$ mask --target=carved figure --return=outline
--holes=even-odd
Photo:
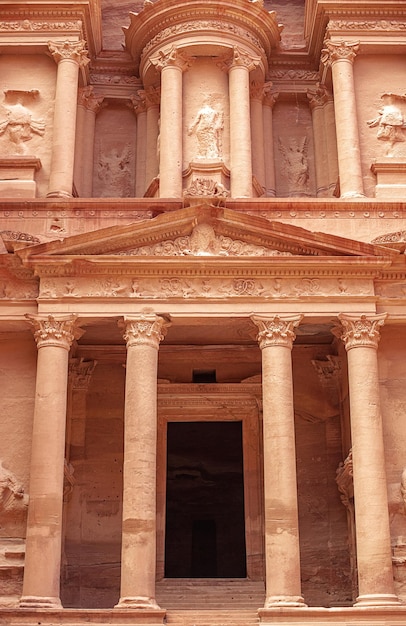
[[[402,102],[406,102],[406,95],[401,96],[391,93],[386,93],[381,96],[383,103],[383,107],[378,112],[378,116],[374,119],[366,122],[370,128],[378,127],[377,134],[377,139],[388,142],[388,152],[393,149],[395,143],[405,141],[405,137],[403,131],[406,127],[404,116],[398,105]]]
[[[43,121],[39,120],[34,120],[31,113],[28,108],[19,103],[5,107],[7,111],[6,119],[0,122],[0,135],[6,134],[11,146],[12,154],[26,154],[27,150],[25,143],[32,139],[33,133],[43,136],[45,131],[45,125]]]
[[[0,528],[5,529],[10,536],[14,536],[20,532],[19,526],[24,524],[28,506],[28,497],[24,492],[22,485],[18,482],[14,474],[5,468],[0,460]]]
[[[198,159],[213,159],[221,157],[221,132],[224,126],[223,113],[216,110],[207,102],[203,106],[198,112],[188,131],[188,135],[195,134],[198,145]]]
[[[298,191],[306,191],[307,189],[309,178],[309,170],[307,156],[307,136],[301,139],[291,138],[287,144],[284,144],[279,137],[279,149],[283,157],[286,168],[286,174],[289,185],[289,191],[293,192]]]
[[[105,186],[102,197],[130,197],[131,193],[131,172],[130,168],[131,150],[129,145],[123,147],[121,151],[118,149],[113,149],[108,153],[99,157],[98,172],[98,178],[103,181]]]

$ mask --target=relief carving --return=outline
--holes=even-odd
[[[32,139],[35,134],[42,137],[45,132],[45,124],[43,120],[38,119],[34,119],[31,110],[26,106],[27,102],[36,98],[39,93],[37,90],[25,91],[9,90],[5,92],[6,104],[3,105],[5,116],[0,123],[0,136],[2,135],[6,138],[7,156],[14,155],[24,155],[28,153],[26,143]]]
[[[197,114],[188,130],[188,135],[194,135],[197,141],[197,149],[198,147],[197,159],[214,159],[222,157],[222,132],[224,128],[224,123],[223,112],[213,108],[209,100],[207,100]]]
[[[60,21],[56,22],[52,21],[34,21],[27,19],[22,20],[8,21],[0,21],[0,31],[82,31],[82,24],[81,20],[64,22]]]
[[[184,192],[184,196],[200,196],[223,197],[227,197],[231,194],[224,186],[223,184],[216,181],[210,178],[197,177],[192,183]]]
[[[111,149],[108,153],[104,154],[100,153],[98,164],[98,169],[97,174],[99,179],[104,183],[102,192],[100,193],[100,197],[131,197],[132,189],[132,180],[130,164],[133,156],[130,143],[120,149],[118,148]]]
[[[24,489],[12,472],[5,468],[2,461],[0,461],[0,529],[4,529],[9,530],[11,537],[14,533],[10,529],[24,523],[28,506],[28,496],[24,493]]]
[[[307,156],[308,154],[308,141],[306,136],[302,138],[290,138],[285,144],[279,136],[279,149],[283,159],[285,167],[283,171],[287,180],[289,194],[293,196],[300,194],[305,194],[309,192],[309,169]]]
[[[330,20],[328,26],[328,30],[380,30],[386,32],[392,30],[399,30],[401,31],[406,30],[406,22],[394,21],[395,20],[357,21],[335,20]]]
[[[378,112],[378,116],[374,119],[367,121],[367,125],[371,128],[377,127],[377,139],[387,143],[386,156],[392,156],[392,150],[397,142],[404,142],[406,137],[403,131],[406,127],[404,115],[400,107],[405,109],[406,95],[399,95],[391,93],[384,93],[381,97],[383,104],[382,108]]]

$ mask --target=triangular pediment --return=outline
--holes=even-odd
[[[18,252],[22,259],[32,261],[39,257],[110,257],[114,256],[129,257],[282,257],[300,256],[305,257],[345,256],[368,257],[397,255],[396,251],[385,249],[377,245],[369,244],[324,233],[312,232],[303,228],[250,215],[224,208],[201,205],[162,214],[155,218],[123,226],[114,226],[52,242],[31,246]]]

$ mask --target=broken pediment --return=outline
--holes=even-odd
[[[300,227],[271,221],[225,208],[209,206],[205,204],[164,213],[153,219],[122,226],[115,226],[70,237],[65,239],[32,246],[17,252],[23,261],[35,262],[38,258],[51,257],[134,257],[286,257],[298,256],[305,257],[345,256],[350,257],[392,257],[399,252],[378,246],[323,233],[315,233]]]

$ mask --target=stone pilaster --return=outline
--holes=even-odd
[[[54,59],[58,65],[55,96],[51,167],[48,197],[72,197],[75,145],[77,102],[79,68],[89,62],[84,41],[75,42],[66,41],[61,43],[49,42],[48,47]]]
[[[334,42],[326,40],[322,56],[322,63],[331,66],[334,92],[334,105],[337,137],[338,165],[340,184],[340,197],[345,198],[360,197],[364,195],[361,165],[360,148],[353,71],[353,65],[360,43]]]
[[[295,334],[294,330],[301,320],[301,315],[279,315],[260,316],[254,315],[251,319],[259,330],[257,338],[262,352],[263,422],[264,446],[265,539],[266,593],[265,608],[275,607],[301,607],[305,606],[301,591],[296,465],[292,367],[291,352]]]
[[[182,92],[183,74],[191,65],[193,58],[180,51],[175,45],[168,52],[160,51],[157,57],[150,59],[152,63],[161,74],[161,112],[159,150],[160,197],[177,198],[182,197],[182,162],[183,158],[182,141]]]
[[[125,405],[124,452],[121,587],[120,599],[117,608],[146,608],[159,609],[155,599],[156,547],[156,456],[157,434],[157,370],[159,345],[165,335],[168,324],[162,317],[154,315],[141,315],[137,317],[125,317],[122,323],[127,348]]]
[[[30,477],[29,501],[23,590],[20,607],[61,607],[59,587],[62,537],[62,523],[65,433],[69,350],[74,339],[79,337],[82,331],[76,327],[76,315],[57,316],[26,316],[31,323],[38,350],[36,389],[33,426]]]
[[[251,121],[252,153],[252,167],[253,173],[265,193],[266,186],[265,179],[265,164],[264,141],[264,129],[263,110],[264,82],[250,82],[250,99]]]
[[[394,592],[388,508],[387,487],[380,402],[377,349],[380,336],[379,328],[384,324],[386,314],[355,316],[343,314],[338,316],[342,326],[334,331],[344,342],[347,351],[349,384],[354,494],[359,592],[356,606],[374,606],[398,604],[398,599]]]
[[[223,59],[220,66],[228,71],[229,81],[230,121],[230,171],[231,197],[252,197],[252,158],[250,112],[250,100],[249,73],[258,66],[260,59],[249,54],[237,47],[234,47],[231,57]]]
[[[79,458],[83,458],[85,439],[86,415],[86,398],[90,382],[98,361],[74,358],[69,361],[69,371],[68,380],[70,393],[68,397],[68,431],[66,439],[67,444],[66,453],[66,458],[68,462]]]
[[[266,197],[276,197],[275,163],[274,150],[273,125],[273,107],[279,95],[277,92],[272,92],[272,83],[270,82],[264,84],[263,105],[263,119],[264,141],[265,178],[266,191],[265,193]]]
[[[132,97],[131,101],[134,112],[136,114],[137,124],[136,158],[135,185],[135,193],[136,197],[143,197],[146,190],[146,157],[147,135],[147,118],[145,92],[143,90],[139,90],[136,96]]]
[[[326,135],[326,131],[324,121],[324,107],[328,99],[327,91],[324,85],[317,84],[315,89],[308,90],[307,95],[312,116],[313,136],[315,162],[316,184],[316,193],[317,197],[326,197],[328,194],[329,183],[328,158]]]
[[[96,116],[102,106],[104,98],[94,96],[92,85],[79,89],[78,96],[76,136],[74,172],[74,181],[79,197],[92,197],[93,175],[94,151],[94,143]]]
[[[152,86],[145,89],[146,107],[147,118],[146,122],[147,130],[146,134],[147,138],[146,153],[146,187],[147,189],[151,182],[158,174],[159,169],[158,160],[158,151],[159,121],[160,113],[159,109],[161,96],[160,88]]]

